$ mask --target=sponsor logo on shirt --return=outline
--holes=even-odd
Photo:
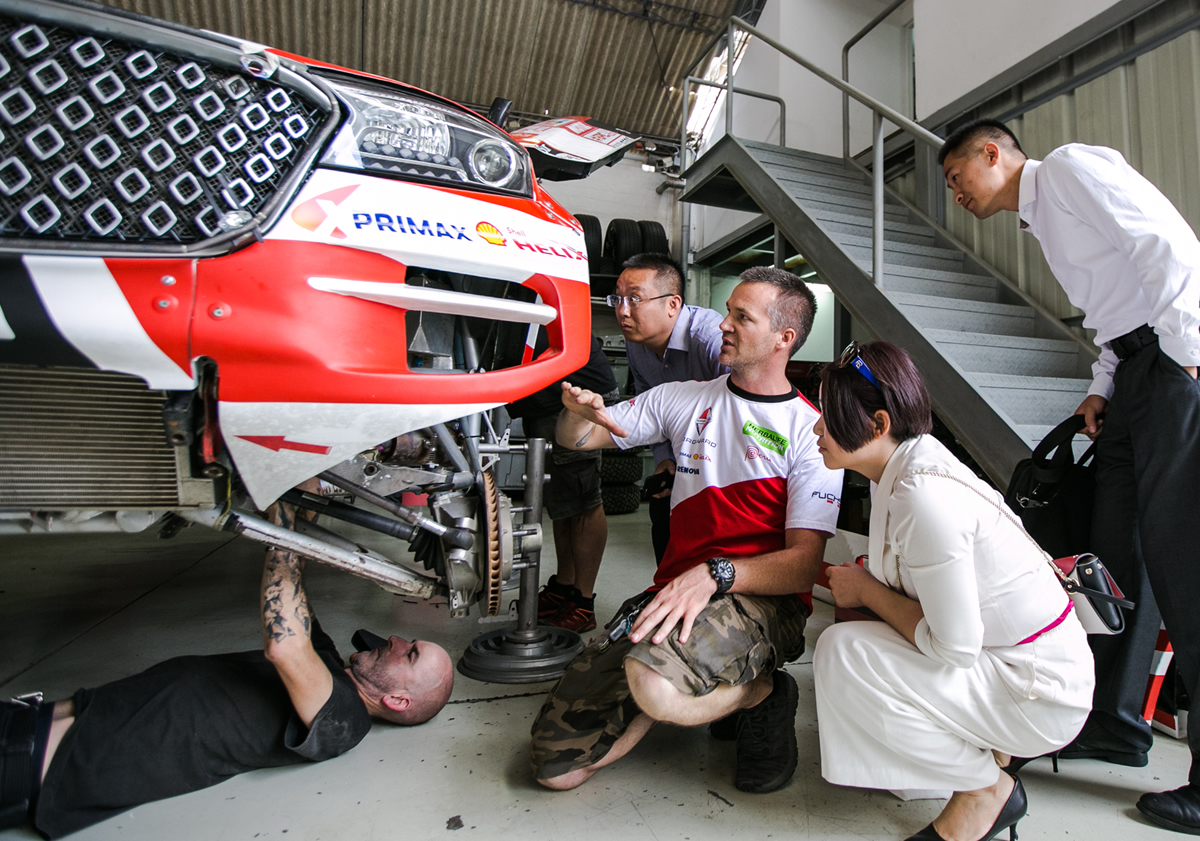
[[[717,446],[716,442],[706,438],[699,438],[685,437],[683,442],[698,445],[703,445],[714,448]]]
[[[760,445],[781,455],[785,454],[790,442],[786,437],[775,431],[758,425],[748,420],[743,426],[742,432],[753,439]]]
[[[745,460],[749,461],[758,459],[769,463],[773,463],[772,459],[767,456],[760,448],[752,444],[746,447],[745,456]]]
[[[481,221],[476,226],[475,230],[484,240],[493,245],[502,246],[506,245],[506,240],[497,227],[490,223],[485,221]]]
[[[711,462],[712,458],[702,453],[687,453],[681,452],[678,454],[681,460],[694,460]]]
[[[840,509],[840,497],[835,494],[822,492],[818,491],[814,491],[810,496],[823,500],[828,503],[836,506]]]
[[[686,474],[699,475],[701,469],[684,465],[678,465],[677,468],[677,472]]]
[[[695,424],[697,435],[702,437],[706,428],[712,420],[712,410],[710,406],[702,412],[695,421]]]

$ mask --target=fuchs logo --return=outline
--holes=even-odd
[[[832,504],[840,508],[840,497],[834,494],[815,491],[810,496],[823,500],[829,504]]]
[[[344,186],[306,200],[295,207],[291,215],[293,221],[298,225],[310,231],[315,232],[320,228],[330,214],[330,209],[339,205],[355,191],[359,185]],[[345,239],[348,235],[335,225],[329,235],[335,238]]]
[[[745,453],[745,460],[749,461],[758,459],[766,462],[772,465],[773,461],[755,445],[752,444],[747,446]]]
[[[475,229],[477,234],[490,244],[500,246],[506,245],[506,240],[497,227],[487,221],[482,221],[477,224]]]
[[[788,439],[779,433],[751,422],[747,421],[742,428],[742,432],[752,438],[760,445],[781,455],[785,454],[790,443]]]
[[[695,421],[695,424],[697,435],[702,437],[706,428],[712,420],[712,410],[711,407],[704,410]]]

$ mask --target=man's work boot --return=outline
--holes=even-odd
[[[1164,792],[1143,794],[1136,805],[1139,811],[1155,824],[1177,832],[1195,835],[1200,835],[1200,786],[1189,784],[1178,789]]]
[[[795,720],[798,704],[798,688],[794,679],[784,670],[776,670],[773,675],[774,687],[770,695],[756,706],[742,712],[737,723],[737,767],[735,777],[735,788],[752,793],[768,793],[782,788],[794,774],[798,760],[798,750],[795,730]]]
[[[560,584],[557,580],[556,575],[551,575],[538,594],[537,618],[541,624],[550,624],[546,621],[554,616],[563,608],[573,595],[582,596],[574,586]]]

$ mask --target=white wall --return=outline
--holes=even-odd
[[[842,153],[842,117],[841,92],[761,41],[752,38],[734,80],[735,86],[781,96],[787,103],[786,143],[790,147],[840,157]],[[756,26],[827,72],[840,78],[842,45],[887,5],[886,0],[769,0]],[[906,67],[903,27],[907,17],[903,7],[850,51],[851,83],[896,109],[903,110]],[[778,142],[779,110],[775,103],[735,95],[734,112],[734,136],[774,143]],[[693,208],[693,248],[699,249],[727,234],[754,216],[712,208]],[[865,108],[852,103],[852,151],[858,152],[869,143],[870,117]],[[712,143],[724,135],[724,111],[718,113]]]
[[[667,189],[660,196],[654,191],[665,179],[663,175],[644,171],[640,166],[646,161],[642,155],[628,154],[614,166],[602,168],[583,180],[559,182],[543,181],[540,185],[572,214],[589,214],[599,218],[604,231],[613,218],[656,221],[663,225],[671,245],[673,255],[679,258],[679,240],[678,189]]]
[[[915,47],[918,119],[922,119],[970,92],[1107,9],[1117,4],[1118,0],[1008,0],[1002,3],[986,0],[914,0]]]

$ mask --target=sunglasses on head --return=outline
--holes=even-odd
[[[857,341],[851,341],[842,354],[838,363],[839,368],[849,364],[859,372],[869,383],[882,392],[882,388],[860,354],[860,347]]]

